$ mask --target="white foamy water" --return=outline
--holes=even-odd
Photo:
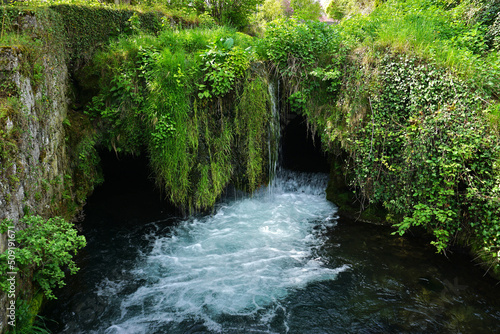
[[[133,274],[145,283],[122,299],[120,316],[106,329],[106,333],[151,333],[174,332],[176,328],[186,322],[195,323],[213,332],[232,332],[225,319],[243,317],[251,320],[247,331],[266,332],[276,313],[282,307],[280,303],[292,292],[314,282],[335,279],[337,274],[347,267],[333,268],[323,262],[317,251],[325,242],[324,231],[335,224],[335,206],[326,200],[324,192],[327,180],[325,175],[282,173],[272,190],[264,189],[251,198],[236,200],[220,206],[213,215],[181,222],[168,236],[159,236],[154,239],[152,251],[139,259]],[[99,285],[98,294],[117,293],[123,283],[106,281]]]

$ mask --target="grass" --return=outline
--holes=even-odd
[[[135,150],[145,150],[150,158],[150,163],[158,184],[171,202],[188,210],[210,208],[234,175],[233,167],[236,162],[244,167],[247,176],[243,182],[252,190],[265,178],[262,174],[266,151],[260,147],[266,136],[262,134],[262,123],[266,118],[258,115],[267,112],[267,94],[260,103],[250,103],[255,96],[266,92],[267,85],[256,85],[257,78],[251,74],[234,77],[227,95],[202,99],[199,94],[207,89],[206,73],[211,67],[206,65],[202,56],[211,50],[230,62],[237,58],[222,55],[228,50],[214,49],[213,43],[230,38],[237,50],[243,50],[252,44],[252,38],[227,27],[182,29],[168,27],[154,37],[139,31],[129,36],[120,36],[104,50],[96,54],[93,60],[93,77],[99,78],[101,104],[90,108],[89,112],[96,112],[103,120],[104,142],[118,151],[131,153]],[[235,109],[240,99],[248,102],[248,122],[238,130],[235,125]],[[236,140],[248,143],[243,154],[237,151],[234,144]],[[256,132],[262,135],[253,138],[247,134]],[[132,136],[141,132],[141,139],[137,140]],[[237,154],[244,159],[236,159]],[[130,92],[139,92],[138,96]]]
[[[433,64],[450,70],[489,97],[499,97],[497,89],[500,85],[500,57],[497,50],[488,50],[486,43],[485,28],[478,23],[469,22],[464,19],[468,13],[477,10],[473,5],[465,2],[451,10],[447,10],[435,5],[430,1],[423,1],[409,0],[405,1],[389,1],[377,8],[374,12],[367,16],[359,16],[343,21],[344,35],[349,39],[356,38],[365,46],[373,46],[377,48],[391,48],[402,53],[413,54]]]

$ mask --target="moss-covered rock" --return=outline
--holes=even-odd
[[[49,9],[25,10],[10,7],[3,9],[4,17],[2,42],[4,46],[0,49],[0,75],[2,82],[0,89],[0,190],[0,220],[8,219],[13,222],[15,231],[26,228],[18,221],[26,214],[38,214],[47,218],[59,215],[71,220],[83,205],[86,197],[92,190],[96,179],[92,177],[96,161],[92,160],[86,162],[85,178],[75,182],[74,174],[78,174],[83,166],[73,162],[86,157],[81,148],[83,142],[87,141],[91,138],[90,123],[77,123],[79,137],[69,141],[70,134],[76,130],[65,125],[69,122],[69,109],[72,92],[69,84],[70,76],[67,65],[69,57],[65,43],[65,32],[59,15]],[[36,288],[31,284],[29,274],[26,274],[27,280],[18,279],[16,296],[30,301]],[[3,310],[0,331],[6,328],[5,308],[8,301],[5,294],[1,295],[0,303]],[[6,235],[1,235],[0,240],[0,252],[6,250]],[[35,297],[31,307],[36,304],[37,311],[41,301]]]

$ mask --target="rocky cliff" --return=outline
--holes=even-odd
[[[10,25],[13,30],[11,46],[0,48],[0,222],[8,218],[16,231],[25,228],[19,221],[24,214],[40,215],[44,217],[59,215],[71,220],[83,203],[85,196],[78,197],[79,193],[86,193],[92,190],[92,181],[85,187],[78,180],[78,154],[84,160],[86,156],[82,148],[89,137],[82,122],[70,109],[72,92],[68,71],[68,56],[60,29],[49,12],[27,13],[10,17]],[[29,300],[33,295],[31,282],[18,279],[16,297]],[[3,294],[0,297],[0,332],[5,331],[8,300],[7,295]],[[7,234],[2,234],[0,238],[0,253],[7,249]]]

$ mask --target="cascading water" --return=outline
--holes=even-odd
[[[279,94],[279,80],[269,82],[268,91],[270,96],[271,106],[271,120],[269,124],[268,141],[269,171],[268,173],[270,180],[271,187],[269,187],[270,191],[272,190],[273,180],[275,180],[276,174],[278,170],[279,159],[280,151],[280,139],[281,135],[280,126],[280,121],[279,102],[278,98]]]
[[[276,85],[273,81],[269,86],[271,101],[271,118],[268,142],[269,152],[269,176],[272,181],[268,189],[262,189],[251,197],[221,204],[214,215],[183,221],[168,234],[154,237],[152,252],[142,255],[132,272],[133,276],[144,283],[134,291],[123,298],[120,305],[120,314],[104,332],[109,333],[183,333],[194,323],[209,331],[226,333],[245,332],[272,332],[272,328],[277,326],[287,331],[286,308],[281,304],[290,292],[303,288],[313,281],[334,280],[339,272],[346,270],[347,266],[334,267],[324,264],[318,251],[323,246],[325,229],[335,224],[335,206],[325,199],[324,189],[327,185],[327,176],[278,171],[279,157],[280,125]],[[122,282],[111,282],[107,280],[99,289],[100,296],[117,292],[114,287],[127,285]]]
[[[135,291],[124,296],[119,306],[120,312],[106,329],[105,333],[184,333],[188,327],[195,323],[212,332],[238,333],[249,332],[271,332],[279,310],[286,314],[286,310],[281,304],[290,292],[303,288],[312,282],[334,279],[340,271],[346,270],[348,266],[334,267],[324,263],[318,251],[324,243],[323,231],[335,224],[335,207],[325,199],[324,192],[327,180],[324,175],[300,175],[293,173],[282,173],[276,183],[273,193],[263,190],[252,197],[220,205],[214,215],[183,221],[168,234],[155,236],[151,252],[140,256],[135,267],[131,272],[134,279],[144,282]],[[127,288],[127,282],[106,280],[99,285],[98,295],[111,297]],[[281,326],[286,328],[286,316],[280,318]],[[246,324],[241,325],[242,318]]]
[[[278,105],[275,84],[271,83],[269,87],[272,117],[270,124],[269,147],[269,172],[272,184],[249,197],[219,204],[214,214],[180,221],[171,229],[163,233],[155,233],[148,236],[150,248],[139,255],[129,269],[122,269],[122,274],[115,278],[107,276],[97,284],[96,294],[106,301],[105,320],[92,329],[97,332],[112,333],[186,333],[196,329],[205,332],[224,333],[269,332],[288,332],[286,301],[289,294],[304,288],[310,283],[336,279],[338,273],[347,269],[348,265],[336,266],[327,263],[322,259],[320,250],[325,242],[324,232],[336,223],[336,207],[326,200],[324,190],[327,185],[327,175],[315,174],[302,174],[278,170],[280,129]],[[152,223],[158,231],[162,222]]]

